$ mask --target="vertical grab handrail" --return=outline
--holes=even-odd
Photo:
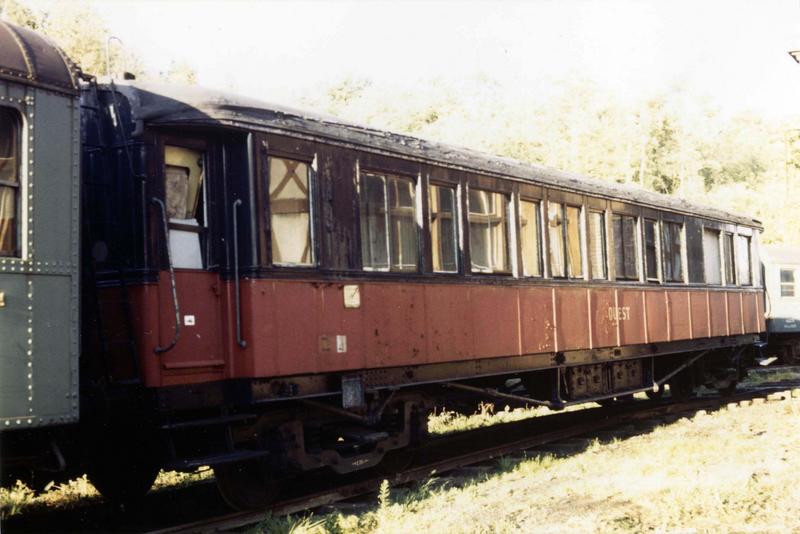
[[[161,212],[162,226],[164,237],[170,276],[173,305],[175,313],[175,333],[171,342],[165,346],[157,346],[153,349],[156,354],[162,354],[172,349],[177,344],[180,333],[180,313],[176,285],[175,275],[171,256],[169,240],[169,232],[167,220],[166,209],[164,202],[158,198],[154,197],[150,200],[159,207]]]
[[[233,241],[234,255],[233,253],[234,266],[234,279],[236,315],[236,333],[238,345],[242,348],[246,348],[247,342],[242,338],[241,327],[241,315],[240,292],[238,241],[238,209],[242,204],[242,200],[238,199],[233,202],[232,217]]]

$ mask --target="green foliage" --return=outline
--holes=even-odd
[[[425,79],[406,87],[388,86],[362,79],[345,78],[317,96],[301,99],[302,106],[324,110],[359,123],[471,148],[610,181],[632,185],[751,215],[765,222],[764,242],[800,243],[800,215],[790,202],[800,178],[800,129],[791,128],[788,121],[768,120],[748,112],[725,116],[708,101],[676,87],[668,93],[624,101],[584,79],[567,79],[556,83],[550,92],[502,87],[483,75],[456,84],[440,79]]]
[[[106,74],[107,70],[116,75],[124,71],[131,72],[138,78],[189,84],[196,84],[196,74],[190,66],[183,62],[173,62],[167,71],[152,73],[146,71],[140,58],[129,49],[113,39],[109,29],[102,24],[102,19],[86,0],[67,1],[50,4],[47,11],[34,10],[18,0],[3,0],[4,19],[20,26],[33,29],[48,37],[62,49],[86,73],[97,76]]]
[[[267,514],[263,520],[259,522],[256,526],[248,530],[250,534],[321,534],[333,531],[328,526],[329,518],[315,520],[312,516],[298,518],[290,516],[278,517]],[[336,525],[334,521],[331,525]]]

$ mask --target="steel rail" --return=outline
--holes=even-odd
[[[395,486],[428,478],[434,473],[439,474],[536,447],[663,415],[672,415],[697,410],[718,408],[730,403],[764,397],[787,389],[786,385],[777,388],[769,386],[728,396],[701,397],[678,403],[648,402],[647,406],[626,411],[579,424],[531,436],[515,438],[472,451],[464,452],[411,467],[394,475],[380,475],[275,503],[264,510],[236,512],[221,517],[184,524],[154,531],[159,534],[193,532],[219,532],[248,526],[263,520],[266,514],[281,516],[305,511],[345,500],[376,491],[385,479]],[[480,441],[470,437],[480,432],[485,433],[519,423],[531,423],[535,418],[515,423],[502,424],[452,435],[463,441]],[[447,436],[433,440],[418,449],[447,448],[452,441]]]

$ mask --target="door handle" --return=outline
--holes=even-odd
[[[234,274],[236,326],[236,335],[238,345],[242,348],[246,348],[247,342],[242,338],[241,325],[241,312],[240,291],[239,268],[238,239],[238,209],[242,204],[242,200],[238,199],[233,202],[232,215],[233,243],[234,251],[233,255],[234,265]]]

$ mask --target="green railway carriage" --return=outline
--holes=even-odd
[[[79,417],[79,221],[80,112],[77,70],[60,50],[35,33],[0,21],[0,437],[75,422]]]

